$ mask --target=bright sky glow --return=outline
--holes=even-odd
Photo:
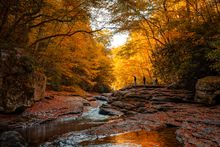
[[[126,42],[128,37],[128,33],[122,33],[124,34],[119,33],[114,35],[113,35],[110,48],[114,48],[124,45]]]
[[[111,14],[106,8],[100,9],[95,8],[91,8],[91,10],[90,10],[92,15],[91,24],[90,24],[92,29],[95,30],[101,29],[105,29],[109,30],[114,33],[116,27],[115,25],[110,23],[111,19]],[[125,44],[129,35],[128,31],[123,33],[117,33],[113,35],[110,43],[110,47],[108,48],[115,48],[121,46]]]

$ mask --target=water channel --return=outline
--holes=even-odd
[[[111,118],[105,115],[99,115],[99,107],[93,108],[91,107],[88,112],[84,113],[81,118],[75,119],[67,118],[49,122],[36,126],[25,128],[16,129],[24,136],[30,147],[36,147],[43,143],[48,141],[52,141],[63,134],[70,132],[79,131],[85,130],[90,128],[99,126],[116,118]],[[175,132],[176,128],[167,128],[162,130],[156,131],[148,131],[144,130],[124,133],[122,134],[117,134],[113,136],[107,137],[100,139],[88,141],[81,142],[78,146],[97,147],[134,147],[138,146],[143,147],[149,147],[153,146],[158,147],[174,147],[183,146],[175,139]],[[99,106],[104,103],[102,101]]]

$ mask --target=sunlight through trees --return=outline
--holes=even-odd
[[[0,2],[1,17],[0,22],[0,44],[1,54],[5,56],[9,56],[10,60],[14,60],[14,64],[18,63],[16,55],[20,54],[26,58],[26,62],[30,62],[33,71],[45,74],[48,78],[48,85],[55,89],[60,89],[62,85],[79,87],[85,90],[89,90],[108,91],[113,84],[113,88],[118,88],[132,84],[132,78],[135,74],[141,82],[142,77],[146,76],[149,83],[156,77],[163,84],[168,84],[176,82],[181,82],[183,87],[190,87],[197,79],[207,75],[214,75],[219,74],[220,69],[219,52],[219,34],[220,4],[218,0],[142,0],[135,1],[131,0],[90,0],[86,1],[80,0],[75,1],[71,0],[40,0],[20,1],[12,0],[10,1],[4,0]],[[117,33],[126,33],[129,35],[126,43],[123,45],[110,50],[112,37]],[[12,74],[14,72],[7,68],[14,65],[7,65],[2,63],[2,67],[1,78]],[[121,37],[115,42],[120,42]]]

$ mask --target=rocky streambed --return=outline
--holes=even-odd
[[[39,141],[42,147],[69,146],[138,146],[211,146],[220,146],[220,105],[208,106],[196,103],[193,102],[193,96],[190,91],[180,90],[174,90],[163,87],[155,87],[149,86],[147,87],[139,86],[137,87],[131,87],[122,89],[113,93],[103,94],[99,96],[88,96],[84,98],[73,98],[74,96],[69,94],[61,98],[66,97],[69,105],[64,106],[67,107],[61,114],[61,103],[57,105],[58,109],[51,114],[53,116],[43,114],[44,110],[42,113],[42,118],[38,118],[38,120],[44,120],[43,123],[36,123],[31,127],[24,125],[29,128],[18,129],[29,142],[36,140],[37,133],[33,135],[33,138],[27,136],[34,132],[39,132],[39,136],[43,136],[41,133],[45,135],[51,134],[51,137],[45,137]],[[97,102],[97,99],[106,102],[101,104],[99,109]],[[12,121],[10,127],[18,125],[18,124]],[[70,113],[80,110],[80,112],[76,113]],[[70,103],[70,102],[77,99],[77,101]],[[76,107],[76,103],[79,107]]]
[[[138,127],[142,129],[149,130],[157,130],[161,128],[165,128],[171,126],[178,127],[175,133],[177,140],[185,145],[183,146],[220,146],[220,105],[211,106],[195,103],[194,102],[192,93],[190,91],[169,89],[164,87],[144,87],[140,86],[135,88],[134,87],[123,89],[114,93],[110,96],[108,100],[108,104],[101,106],[101,112],[111,113],[111,110],[115,110],[124,114],[122,115],[128,116],[123,122],[119,122],[115,124],[114,128],[125,128],[129,126],[131,127]],[[109,125],[104,127],[109,128]],[[112,133],[113,129],[110,129]]]

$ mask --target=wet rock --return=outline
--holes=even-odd
[[[142,113],[146,112],[146,108],[145,107],[141,107],[136,110],[140,113]]]
[[[220,136],[219,135],[220,130],[215,127],[218,127],[220,124],[220,113],[217,106],[210,108],[196,104],[190,104],[192,101],[192,93],[189,91],[179,89],[179,90],[168,89],[163,87],[161,88],[147,88],[139,87],[135,89],[133,88],[128,89],[124,89],[124,91],[118,91],[115,95],[115,100],[108,104],[108,108],[118,110],[124,113],[125,116],[135,116],[129,119],[133,119],[132,123],[130,121],[128,126],[123,126],[124,128],[128,127],[133,128],[131,124],[136,121],[136,125],[143,126],[137,123],[149,121],[155,124],[159,123],[164,125],[168,124],[174,126],[181,126],[185,133],[179,133],[177,136],[178,139],[183,142],[185,146],[195,145],[200,146],[198,145],[204,146],[206,143],[206,146],[220,146],[216,142],[218,143],[220,139],[214,136]],[[186,127],[182,127],[183,125],[186,121],[192,123],[195,129],[189,129]],[[210,135],[211,128],[215,128],[212,134],[213,138],[211,141],[206,135],[206,139],[203,138],[204,134],[208,134]],[[136,98],[139,96],[144,96],[146,95],[150,95],[153,97],[148,100],[144,100],[141,98]],[[153,128],[155,126],[147,124],[148,127]],[[208,128],[210,129],[200,130],[200,128]],[[190,135],[190,139],[186,138]],[[113,128],[115,129],[115,125]]]
[[[136,92],[143,95],[146,94],[152,95],[158,98],[158,100],[146,100],[134,98],[127,98],[109,97],[109,103],[102,105],[101,109],[105,111],[103,112],[112,115],[116,112],[120,112],[124,114],[122,118],[114,119],[106,123],[99,126],[94,127],[84,132],[81,131],[78,135],[75,133],[69,134],[66,137],[65,135],[53,142],[48,144],[46,143],[49,146],[75,146],[79,145],[77,139],[86,140],[91,140],[103,137],[104,136],[109,136],[114,134],[137,130],[157,130],[164,127],[169,126],[178,126],[177,136],[178,140],[182,141],[185,146],[219,146],[220,140],[219,135],[220,137],[220,105],[216,105],[211,107],[206,107],[200,104],[195,104],[186,103],[175,102],[175,99],[182,99],[186,98],[191,94],[186,91],[182,90],[172,90],[164,88],[145,88],[141,87],[136,89],[124,90],[123,96],[127,93],[132,93]],[[83,107],[83,103],[82,97],[66,97],[67,96],[59,98],[63,100],[65,98],[65,104],[60,109],[60,100],[56,103],[54,112],[57,112],[65,110],[65,112],[73,112],[73,110],[80,110],[80,112]],[[109,118],[109,116],[100,115],[100,116]],[[56,107],[59,107],[58,111],[56,111]],[[54,100],[58,99],[55,96]],[[99,109],[96,114],[99,114]],[[47,103],[52,102],[48,100]],[[51,113],[44,113],[46,115]],[[94,116],[94,113],[91,114]]]
[[[56,142],[59,143],[57,146],[61,146],[60,143],[64,143],[61,145],[65,146],[69,145],[70,142],[74,144],[76,138],[86,139],[93,139],[93,137],[97,139],[102,137],[111,136],[115,134],[129,131],[140,130],[158,130],[165,127],[170,126],[178,126],[177,137],[179,141],[183,142],[184,146],[219,146],[220,140],[219,135],[220,137],[219,119],[220,121],[220,106],[215,106],[210,109],[210,107],[206,107],[198,104],[174,103],[169,102],[156,104],[150,102],[145,104],[145,107],[141,107],[141,112],[137,112],[138,108],[133,109],[128,111],[127,109],[121,108],[116,109],[109,104],[105,106],[105,108],[112,109],[123,112],[127,116],[120,119],[113,120],[98,127],[94,127],[90,129],[80,133],[82,135],[83,133],[88,134],[88,138],[85,135],[80,137],[74,133],[68,135],[60,138],[52,143],[55,147],[56,146]]]
[[[105,103],[101,105],[101,107],[106,108],[111,108],[113,106],[109,105],[111,104]]]
[[[111,93],[102,93],[102,96],[109,97],[113,94]]]
[[[144,107],[145,106],[145,102],[135,102],[134,104],[137,108],[140,107]]]
[[[122,116],[123,114],[123,113],[117,110],[109,108],[105,108],[101,107],[99,111],[99,114],[105,115],[116,116]]]
[[[138,113],[134,111],[127,111],[127,109],[124,113],[127,115],[134,115]],[[122,112],[123,112],[123,111],[122,110]]]
[[[108,101],[108,97],[104,96],[94,96],[95,99],[103,101]]]
[[[96,135],[91,135],[85,131],[80,131],[82,132],[73,132],[65,134],[61,137],[52,142],[47,142],[39,146],[42,147],[78,147],[80,146],[79,143],[85,141],[94,140],[98,138],[98,136]]]
[[[134,131],[143,130],[157,130],[165,127],[166,126],[160,123],[156,123],[151,121],[144,120],[141,116],[137,115],[138,116],[130,118],[123,120],[124,119],[119,119],[115,121],[110,122],[97,127],[93,127],[90,129],[77,132],[73,132],[65,134],[60,137],[52,142],[44,143],[46,144],[41,145],[41,147],[70,146],[81,146],[78,144],[84,141],[94,140],[104,138],[108,136],[112,136],[122,133]]]
[[[110,96],[109,99],[108,103],[111,103],[118,100],[118,98],[116,97]]]
[[[21,134],[15,131],[7,131],[9,132],[5,132],[1,134],[0,139],[0,146],[3,147],[26,147],[28,146],[24,139],[21,135]]]
[[[114,101],[116,102],[112,102],[111,105],[117,107],[130,110],[134,108],[135,108],[135,106],[131,104],[125,102],[119,101]]]
[[[220,76],[211,76],[207,77],[204,78],[200,79],[199,79],[196,85],[196,90],[195,101],[198,102],[206,104],[215,104],[220,103]]]
[[[122,118],[110,121],[100,126],[89,129],[85,133],[98,138],[101,136],[110,136],[115,134],[129,131],[140,130],[158,130],[165,127],[172,126],[178,126],[178,131],[176,132],[178,141],[183,142],[184,146],[220,146],[220,127],[220,105],[216,105],[211,107],[206,107],[203,105],[194,103],[190,104],[189,101],[191,96],[191,92],[183,90],[173,90],[162,87],[152,88],[137,87],[135,88],[126,89],[117,92],[118,96],[109,97],[110,102],[104,105],[100,108],[103,114],[108,114],[112,115],[116,112],[120,112],[124,114]],[[134,93],[142,95],[152,95],[154,99],[147,100],[143,99],[133,98],[125,98],[125,95],[134,94]],[[73,134],[69,136],[74,141],[75,135]],[[68,143],[63,145],[69,145]]]
[[[182,99],[177,97],[163,96],[156,96],[152,98],[151,101],[155,101],[166,102],[177,102],[175,103],[179,102],[179,103],[184,101]]]
[[[165,112],[173,109],[173,106],[168,106],[164,105],[166,106],[161,105],[160,107],[160,105],[155,108],[159,111],[161,111]]]
[[[132,93],[127,93],[127,95],[126,93],[124,97],[127,98],[131,98],[144,99],[149,99],[153,96],[147,94],[143,95]]]

